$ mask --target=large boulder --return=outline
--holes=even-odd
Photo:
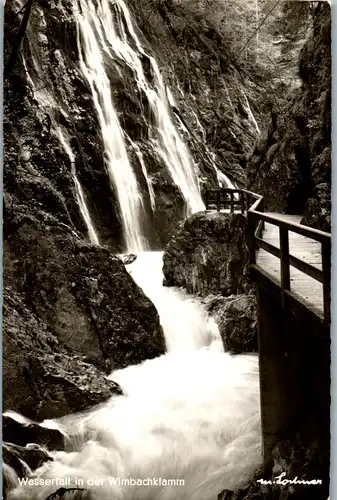
[[[258,349],[257,336],[256,297],[253,295],[242,294],[226,297],[209,295],[205,300],[207,311],[214,319],[218,326],[223,342],[225,350],[234,354],[246,352],[257,352]]]
[[[20,217],[9,214],[8,232],[4,247],[4,283],[21,296],[23,305],[44,322],[56,339],[77,355],[86,356],[86,360],[104,369],[119,368],[161,355],[165,352],[165,343],[157,311],[152,303],[134,281],[125,268],[124,264],[107,248],[90,245],[73,237],[71,232],[48,219],[44,220],[43,224],[32,216]]]
[[[212,293],[226,296],[248,292],[253,288],[248,276],[249,258],[249,253],[246,241],[247,222],[245,216],[239,213],[229,214],[218,212],[198,212],[184,222],[166,247],[163,258],[164,285],[183,287],[190,293],[199,293],[204,296]]]
[[[108,399],[113,395],[123,394],[121,388],[115,383],[106,379],[105,374],[91,364],[84,361],[84,356],[76,355],[60,343],[56,337],[49,331],[45,323],[37,318],[29,309],[24,306],[19,296],[5,288],[4,293],[4,306],[3,369],[3,407],[5,411],[13,410],[35,420],[40,420],[59,417],[72,412],[83,410]],[[10,430],[14,424],[4,421],[4,428],[6,439],[20,445],[25,444],[18,429]],[[34,431],[30,442],[37,442]],[[27,435],[27,428],[23,434]]]

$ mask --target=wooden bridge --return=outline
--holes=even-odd
[[[206,191],[206,209],[227,213],[240,212],[247,218],[247,230],[246,239],[249,250],[251,275],[256,284],[262,425],[265,462],[270,459],[272,450],[277,442],[290,436],[290,430],[312,417],[324,443],[329,443],[330,435],[330,304],[331,258],[331,234],[299,224],[301,216],[265,212],[263,196],[243,189],[219,189]]]

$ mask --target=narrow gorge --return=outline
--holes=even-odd
[[[62,500],[215,500],[308,499],[308,488],[283,491],[257,486],[257,479],[275,473],[297,453],[303,444],[292,443],[276,457],[273,466],[263,469],[256,301],[246,240],[247,220],[243,214],[206,210],[206,191],[221,188],[248,188],[265,196],[266,210],[301,215],[303,224],[326,231],[331,230],[331,113],[330,8],[328,2],[282,2],[267,0],[6,0],[4,13],[3,308],[3,497],[8,500]],[[316,449],[309,448],[303,470],[305,476],[326,470]],[[325,485],[313,499],[327,500]]]

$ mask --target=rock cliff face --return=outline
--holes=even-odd
[[[69,155],[58,135],[60,130],[67,141],[91,216],[101,243],[119,252],[122,247],[122,220],[116,188],[109,178],[101,130],[90,87],[80,68],[75,7],[70,1],[34,0],[25,34],[15,65],[4,83],[4,137],[6,161],[4,167],[5,191],[12,196],[21,213],[32,211],[31,200],[36,200],[34,211],[55,217],[86,238],[88,232],[77,202]],[[265,113],[265,100],[261,91],[263,84],[256,69],[245,70],[237,65],[230,48],[212,26],[196,15],[187,13],[179,2],[168,1],[155,4],[130,0],[127,4],[139,39],[149,54],[155,56],[159,67],[171,89],[169,114],[191,150],[202,188],[219,186],[214,164],[234,182],[245,183],[245,160],[255,141]],[[155,127],[153,114],[146,96],[137,87],[134,71],[119,57],[108,65],[107,75],[121,128],[128,138],[126,148],[138,181],[146,215],[143,222],[143,229],[152,248],[163,248],[186,213],[181,193],[173,181],[155,143],[150,141],[149,130]],[[20,1],[5,3],[5,63],[9,60],[24,13]],[[144,161],[155,197],[155,212],[151,208],[150,192],[141,166]],[[146,77],[152,82],[154,75],[145,56],[141,62]],[[117,6],[112,6],[112,17],[120,16]]]
[[[103,373],[85,360],[85,356],[76,355],[70,349],[66,349],[50,331],[45,323],[37,318],[30,310],[25,307],[17,294],[5,288],[4,301],[4,322],[3,363],[4,396],[3,405],[4,410],[14,410],[34,420],[40,420],[57,417],[89,407],[105,400],[113,395],[123,394],[117,384],[106,380]]]
[[[280,108],[275,108],[268,128],[258,140],[248,163],[248,184],[250,188],[264,195],[267,209],[292,213],[305,214],[303,223],[327,231],[331,231],[331,55],[331,18],[329,2],[318,2],[313,15],[313,29],[302,49],[299,61],[299,75],[301,79],[301,86],[290,93],[284,105]]]
[[[165,352],[165,343],[156,309],[126,271],[123,263],[106,248],[91,246],[81,241],[50,223],[43,223],[27,215],[25,219],[16,216],[7,214],[6,240],[4,247],[4,318],[4,408],[18,411],[33,418],[49,418],[74,411],[103,400],[112,395],[114,386],[107,382],[99,370],[105,372],[160,355]],[[15,384],[16,392],[11,390]]]
[[[75,14],[72,3],[66,0],[56,3],[52,1],[37,0],[33,4],[27,29],[15,67],[5,81],[4,96],[4,139],[6,160],[4,168],[5,189],[17,203],[17,210],[24,212],[32,210],[32,199],[36,200],[34,210],[40,214],[46,213],[71,227],[81,235],[87,236],[87,230],[77,202],[69,155],[58,136],[60,130],[66,139],[75,163],[77,176],[81,184],[100,242],[117,251],[121,251],[123,247],[121,211],[117,199],[116,187],[112,183],[107,170],[101,129],[89,85],[80,69]],[[146,213],[143,223],[145,234],[152,247],[159,248],[168,240],[172,231],[185,214],[183,199],[156,148],[149,140],[149,127],[153,119],[149,104],[144,95],[137,91],[134,75],[127,64],[121,62],[109,67],[108,76],[113,90],[112,95],[121,126],[129,138],[126,142],[127,153],[135,171]],[[9,59],[23,13],[16,15],[22,6],[17,2],[6,3],[5,22],[5,60]],[[141,157],[146,165],[153,190],[156,195],[156,211],[152,211],[147,183],[142,168]],[[215,173],[208,166],[209,176],[216,183]],[[148,46],[141,33],[137,31],[143,43]]]
[[[240,214],[227,214],[216,212],[200,212],[187,219],[182,225],[166,247],[163,258],[163,273],[165,278],[164,285],[169,286],[182,286],[190,293],[199,293],[204,296],[212,293],[225,295],[238,294],[249,290],[252,286],[247,275],[249,259],[248,249],[246,245],[246,218]]]

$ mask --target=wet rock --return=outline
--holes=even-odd
[[[317,186],[313,197],[308,200],[303,218],[300,223],[317,229],[319,229],[327,232],[331,232],[331,186],[327,183],[322,183]]]
[[[227,296],[233,294],[243,293],[251,290],[252,286],[248,276],[249,254],[246,242],[246,229],[247,225],[246,218],[240,214],[228,214],[217,212],[199,212],[185,221],[166,247],[163,258],[163,272],[165,279],[163,283],[167,286],[175,286],[184,287],[189,293],[199,293],[204,296],[212,293]]]
[[[38,419],[44,418],[57,417],[70,413],[83,410],[100,403],[108,399],[113,395],[121,395],[123,390],[115,383],[107,379],[92,365],[82,362],[79,357],[71,356],[64,354],[45,354],[39,357],[34,355],[28,357],[24,372],[25,377],[28,383],[35,393],[39,396],[38,413]]]
[[[225,491],[221,492],[218,498],[227,500],[226,494],[230,500],[327,500],[329,496],[329,467],[330,459],[327,444],[321,440],[321,430],[316,426],[315,417],[310,416],[303,420],[298,427],[299,431],[289,435],[289,439],[281,441],[274,448],[272,454],[272,460],[256,471],[249,484],[246,488],[239,489],[229,493]],[[312,484],[302,484],[301,480],[307,482]]]
[[[205,300],[206,308],[209,313],[215,320],[218,326],[223,342],[225,350],[232,353],[237,354],[245,352],[257,352],[258,348],[257,339],[256,299],[254,295],[242,294],[226,297],[209,295]]]
[[[26,218],[15,222],[15,228],[7,238],[4,254],[4,281],[21,295],[24,305],[43,321],[58,341],[79,356],[85,356],[102,369],[106,370],[106,359],[110,362],[114,368],[119,368],[161,355],[165,352],[165,343],[157,312],[154,306],[132,279],[120,259],[113,255],[109,249],[86,244],[66,233],[63,228],[56,228],[44,222],[44,226],[33,218]]]
[[[138,255],[132,254],[126,254],[124,255],[120,255],[120,257],[125,266],[126,265],[133,263],[136,260],[137,256]]]
[[[57,338],[49,331],[45,323],[32,314],[17,294],[5,288],[4,299],[3,383],[4,395],[3,407],[5,411],[12,410],[22,414],[34,420],[40,420],[57,417],[87,408],[122,392],[119,386],[106,378],[102,372],[92,365],[83,361],[80,356],[76,355],[59,342]],[[20,445],[25,444],[28,430],[30,434],[30,442],[38,442],[34,432],[42,433],[41,427],[20,427],[20,432],[16,423],[6,418],[4,434],[6,439]],[[56,431],[42,430],[46,435],[53,434],[53,440]]]
[[[47,450],[36,444],[32,444],[24,447],[9,443],[4,442],[2,447],[3,455],[3,461],[15,471],[19,477],[25,477],[29,469],[33,471],[39,467],[45,462],[54,459],[48,454]]]
[[[23,417],[15,415],[5,414],[2,419],[3,425],[2,429],[3,435],[3,441],[10,443],[12,445],[16,445],[20,447],[24,447],[28,444],[33,443],[43,446],[51,450],[57,449],[61,451],[64,447],[64,435],[59,430],[42,426],[35,422]]]

